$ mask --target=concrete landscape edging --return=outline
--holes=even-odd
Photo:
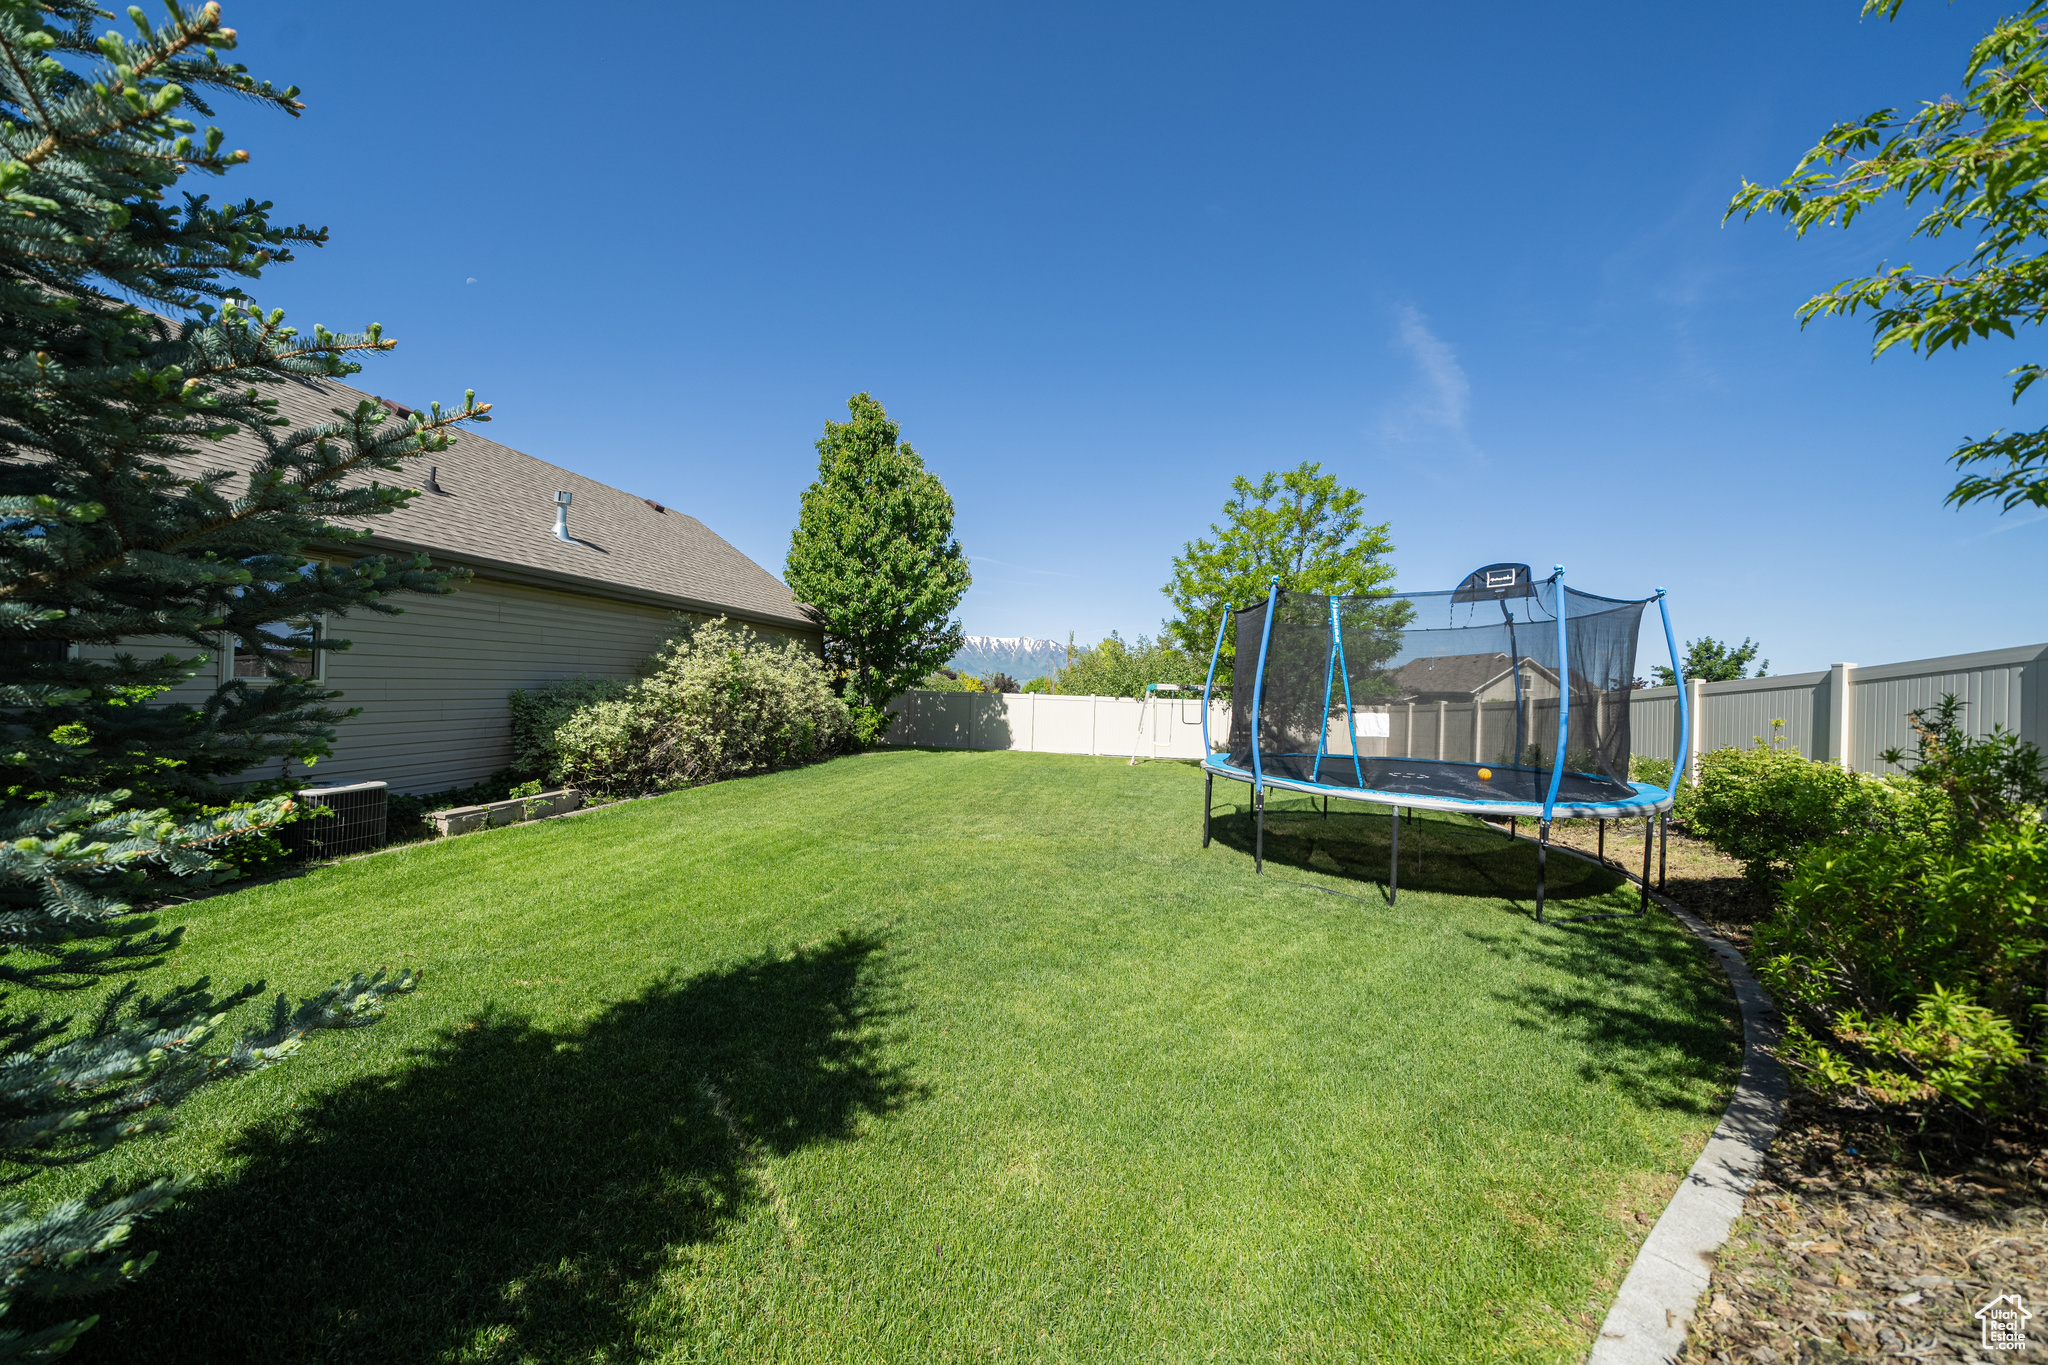
[[[1782,1035],[1782,1018],[1735,948],[1714,934],[1704,922],[1660,893],[1654,898],[1717,956],[1737,996],[1743,1019],[1745,1057],[1734,1095],[1719,1125],[1641,1247],[1591,1350],[1586,1365],[1660,1365],[1677,1360],[1701,1297],[1707,1292],[1716,1253],[1724,1243],[1784,1118],[1788,1079],[1772,1051]]]

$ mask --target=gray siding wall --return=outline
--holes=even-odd
[[[351,640],[351,649],[328,653],[326,684],[344,693],[341,705],[363,711],[339,726],[334,754],[303,775],[323,785],[381,779],[400,792],[430,791],[474,782],[506,766],[510,758],[508,693],[572,676],[628,677],[678,628],[677,616],[663,609],[474,579],[451,596],[401,598],[405,613],[395,617],[367,613],[330,621],[330,634]]]
[[[573,676],[630,677],[680,627],[677,613],[657,607],[476,579],[449,596],[398,596],[404,614],[392,616],[366,612],[328,621],[328,634],[351,641],[349,650],[327,651],[325,684],[344,693],[338,705],[362,711],[339,726],[333,754],[310,769],[294,763],[291,774],[322,785],[384,779],[396,792],[429,792],[479,780],[506,766],[510,758],[508,693]],[[205,701],[220,681],[217,659],[165,698],[195,704]],[[122,648],[144,657],[170,652],[189,659],[198,653],[183,642],[139,640]],[[779,642],[789,635],[757,626],[759,635]]]

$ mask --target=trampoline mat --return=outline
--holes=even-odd
[[[1552,770],[1393,757],[1361,757],[1305,754],[1261,755],[1263,771],[1270,777],[1344,790],[1360,790],[1478,802],[1542,804],[1549,794]],[[1632,787],[1601,775],[1567,771],[1561,778],[1557,801],[1567,805],[1633,802],[1638,796]]]

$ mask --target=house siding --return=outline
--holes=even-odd
[[[509,692],[575,676],[630,677],[679,629],[678,613],[660,608],[476,579],[447,597],[401,597],[404,614],[394,617],[365,613],[330,622],[331,633],[351,641],[350,649],[328,653],[326,683],[344,694],[339,704],[362,712],[339,725],[333,756],[298,774],[324,785],[382,779],[396,792],[426,792],[478,781],[510,762]]]
[[[350,649],[326,652],[325,685],[343,693],[338,706],[361,711],[338,725],[333,754],[309,769],[294,762],[290,774],[320,786],[383,779],[396,792],[429,792],[479,781],[510,762],[509,692],[575,676],[630,677],[679,629],[679,613],[669,609],[477,578],[447,596],[402,595],[389,600],[403,609],[396,617],[366,611],[328,621],[328,634],[350,641]],[[219,667],[214,663],[164,696],[166,700],[201,705],[219,683]],[[187,642],[138,639],[119,650],[146,658],[170,652],[189,658],[198,654]],[[760,637],[777,642],[802,636],[754,624]],[[112,657],[116,649],[93,649],[93,657]],[[278,775],[270,769],[244,778]]]

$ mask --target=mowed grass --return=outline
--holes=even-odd
[[[1718,971],[1667,918],[1536,926],[1531,850],[1454,816],[1403,825],[1402,894],[1385,904],[1386,815],[1278,809],[1269,816],[1267,877],[1252,875],[1244,787],[1222,786],[1216,844],[1199,847],[1202,777],[1188,765],[1022,754],[894,751],[359,860],[183,908],[191,932],[171,971],[304,993],[357,965],[418,966],[425,983],[374,1029],[316,1037],[292,1063],[195,1098],[170,1137],[127,1147],[74,1174],[73,1188],[175,1170],[198,1177],[193,1193],[136,1239],[164,1255],[140,1282],[106,1297],[80,1361],[1566,1361],[1583,1352],[1643,1230],[1715,1124],[1739,1059],[1739,1023]],[[1553,910],[1630,909],[1635,898],[1610,872],[1553,857]]]

